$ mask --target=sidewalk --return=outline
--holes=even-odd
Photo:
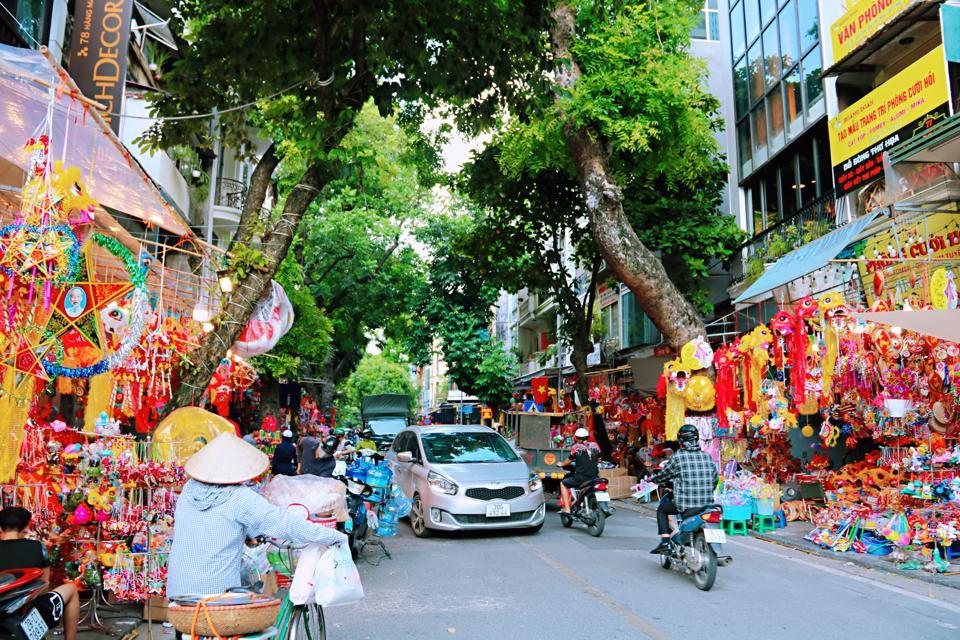
[[[813,555],[844,562],[848,562],[863,567],[952,588],[960,589],[960,560],[954,559],[950,567],[957,575],[943,574],[934,574],[924,570],[901,570],[883,557],[851,552],[839,553],[816,546],[803,538],[811,530],[812,525],[805,521],[787,522],[786,527],[770,533],[758,534],[751,531],[751,537]],[[632,500],[615,500],[615,506],[653,517],[656,510],[655,504],[647,503],[638,503]]]

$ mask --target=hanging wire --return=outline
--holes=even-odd
[[[10,11],[3,3],[0,3],[0,8],[11,17],[16,24],[20,27],[20,32],[32,41],[38,48],[43,46],[40,42],[36,40],[23,23],[18,20],[17,16]]]

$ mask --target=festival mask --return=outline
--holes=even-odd
[[[770,329],[777,334],[784,336],[787,336],[793,333],[795,322],[795,317],[788,312],[784,311],[778,311],[769,322]]]
[[[716,396],[714,385],[711,379],[704,375],[696,375],[691,378],[684,392],[684,398],[686,405],[690,410],[703,412],[712,410],[715,406]]]

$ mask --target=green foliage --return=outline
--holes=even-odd
[[[476,272],[471,247],[474,237],[474,222],[471,215],[454,215],[432,216],[418,231],[418,239],[429,247],[431,254],[427,279],[416,295],[416,306],[406,333],[409,352],[414,363],[424,365],[430,361],[435,345],[440,349],[447,366],[449,379],[463,391],[493,405],[504,404],[512,393],[517,367],[516,358],[490,337],[488,329],[492,316],[491,309],[500,291],[492,281],[471,277]],[[464,203],[456,202],[452,208],[465,207]]]
[[[381,355],[366,354],[360,361],[357,367],[344,383],[341,390],[345,400],[345,405],[359,411],[362,399],[366,396],[374,394],[389,393],[405,394],[409,396],[411,410],[416,410],[418,394],[412,383],[408,367],[391,360]]]
[[[577,4],[577,35],[572,52],[583,74],[572,89],[531,117],[512,120],[501,140],[498,158],[505,174],[518,180],[547,171],[560,172],[569,182],[574,176],[564,134],[564,127],[585,131],[602,141],[609,155],[609,167],[622,190],[624,210],[638,236],[651,250],[659,251],[672,281],[701,309],[707,308],[705,282],[710,265],[730,258],[743,239],[734,219],[720,212],[728,171],[714,135],[722,129],[718,100],[707,92],[705,63],[689,55],[690,33],[703,3],[693,0],[613,3],[587,0]]]

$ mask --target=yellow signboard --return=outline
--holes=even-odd
[[[829,126],[831,157],[837,191],[842,194],[863,186],[882,175],[882,155],[884,151],[924,130],[927,126],[949,114],[949,94],[944,49],[940,46],[918,60],[831,120]]]
[[[847,251],[845,257],[865,257],[856,261],[869,305],[880,298],[895,304],[907,302],[916,307],[931,303],[936,305],[941,296],[950,307],[955,309],[956,285],[953,278],[960,273],[960,217],[955,213],[938,213],[905,221],[858,242]]]
[[[833,61],[829,66],[844,58],[861,45],[884,25],[888,23],[916,0],[860,0],[851,4],[845,14],[831,26]]]

